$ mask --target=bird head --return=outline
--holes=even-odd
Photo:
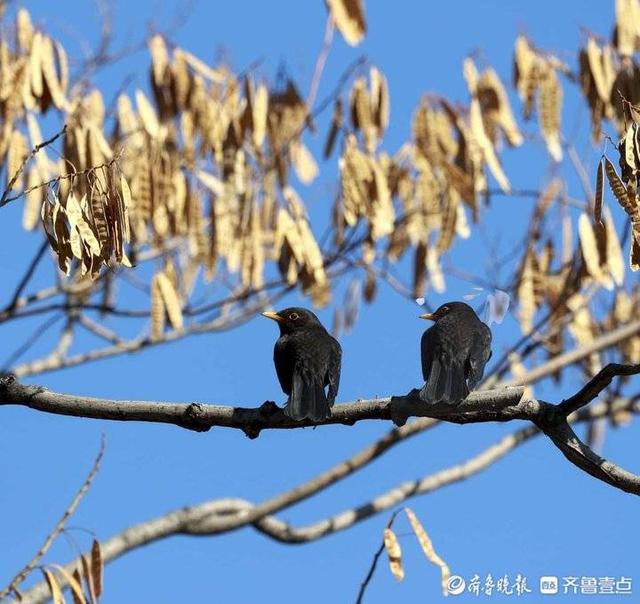
[[[433,313],[426,313],[419,316],[419,318],[428,320],[437,321],[448,315],[458,313],[474,312],[470,306],[463,302],[455,302],[448,302],[442,305]]]
[[[297,307],[292,307],[276,312],[271,311],[263,312],[262,315],[277,322],[281,333],[291,333],[305,328],[311,325],[322,325],[314,313],[306,309]]]

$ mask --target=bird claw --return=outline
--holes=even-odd
[[[281,410],[279,406],[273,401],[268,400],[263,403],[259,408],[259,412],[262,417],[268,418],[272,416],[280,410]]]

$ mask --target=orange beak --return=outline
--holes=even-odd
[[[267,318],[271,319],[277,322],[283,322],[284,320],[280,315],[275,312],[271,311],[267,311],[262,313],[263,316]]]
[[[426,314],[419,315],[419,318],[427,320],[435,321],[436,319],[435,315],[432,313],[424,313]]]

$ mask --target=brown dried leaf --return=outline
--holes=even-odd
[[[183,327],[183,319],[180,299],[171,281],[164,272],[155,274],[154,279],[158,285],[162,298],[163,304],[172,327],[176,330],[181,330]]]
[[[82,572],[89,597],[91,604],[96,604],[97,600],[94,587],[90,564],[89,560],[86,555],[82,554],[80,557],[82,568]]]
[[[41,65],[43,77],[54,105],[58,109],[64,109],[67,103],[65,95],[65,90],[63,86],[63,73],[59,76],[56,69],[56,53],[53,41],[48,36],[43,36],[42,41],[41,56],[42,60]]]
[[[516,121],[505,89],[497,73],[491,68],[482,73],[478,88],[478,94],[481,104],[483,104],[483,98],[492,97],[497,101],[497,121],[502,129],[509,144],[514,147],[520,146],[523,142],[523,137],[519,129]]]
[[[225,80],[225,76],[221,71],[212,68],[192,54],[187,51],[180,49],[183,57],[189,66],[197,73],[201,76],[215,83],[223,83]]]
[[[42,572],[44,576],[50,591],[54,604],[65,604],[65,599],[64,599],[61,587],[57,579],[53,573],[46,568],[42,568]]]
[[[533,320],[536,311],[535,292],[534,282],[535,276],[533,261],[533,252],[529,251],[525,258],[520,280],[517,291],[519,306],[519,317],[521,329],[523,334],[529,334],[533,327]]]
[[[404,577],[404,571],[402,563],[402,554],[400,545],[395,534],[391,528],[384,528],[384,544],[388,557],[390,570],[397,581],[402,581]]]
[[[82,210],[82,206],[86,204],[86,199],[84,196],[79,202],[72,191],[66,199],[64,209],[72,229],[77,229],[81,239],[88,247],[91,252],[94,256],[101,256],[101,246],[88,221],[85,217]]]
[[[358,45],[362,40],[366,34],[367,28],[362,0],[325,0],[335,24],[347,43],[352,46]]]
[[[323,152],[323,156],[325,159],[329,158],[333,150],[339,132],[343,125],[343,108],[341,99],[337,97],[334,107],[330,129],[326,140]]]
[[[370,92],[372,115],[373,122],[377,130],[378,139],[380,138],[387,128],[389,121],[389,99],[388,86],[386,78],[376,67],[372,67],[370,71],[371,93]]]
[[[624,281],[625,262],[619,239],[615,227],[609,208],[605,208],[604,217],[604,227],[606,230],[606,259],[608,271],[616,285],[621,286]]]
[[[617,43],[617,47],[619,54],[623,57],[631,57],[638,48],[638,22],[640,18],[640,9],[637,0],[616,0],[616,19],[615,36]]]
[[[525,36],[519,35],[516,40],[515,44],[514,63],[514,82],[521,100],[525,104],[524,111],[525,119],[529,118],[534,97],[538,84],[538,67],[539,59]]]
[[[87,601],[81,589],[82,597],[83,598],[79,598],[76,594],[75,590],[72,590],[72,596],[74,600],[74,604],[87,604]],[[79,570],[76,568],[73,573],[73,578],[77,584],[82,585],[82,578]]]
[[[416,246],[415,250],[414,265],[413,294],[414,299],[424,297],[426,280],[426,272],[427,250],[426,244],[421,240]]]
[[[256,90],[252,108],[252,137],[253,143],[257,149],[262,146],[266,132],[268,108],[269,99],[268,95],[268,91],[265,85],[260,84]]]
[[[377,283],[375,275],[373,271],[367,271],[366,274],[364,287],[363,292],[364,298],[367,303],[372,303],[375,299],[377,292]]]
[[[478,99],[473,99],[470,108],[470,124],[472,135],[482,151],[483,157],[494,177],[503,191],[508,194],[511,190],[511,186],[501,166],[497,157],[492,143],[485,132],[480,105]]]
[[[6,171],[7,185],[14,177],[18,172],[29,154],[29,150],[26,137],[18,130],[14,128],[9,141],[9,145],[6,157]],[[23,189],[22,176],[18,177],[13,186],[13,189],[18,190]]]
[[[43,93],[43,76],[41,66],[43,56],[42,40],[43,36],[39,31],[35,31],[32,40],[29,56],[29,70],[31,89],[33,95],[37,98],[41,97]]]
[[[583,212],[580,216],[578,226],[581,250],[587,271],[593,279],[611,290],[612,284],[610,278],[604,273],[601,267],[601,255],[599,251],[597,239],[588,216]]]
[[[292,161],[298,179],[304,184],[311,184],[317,176],[319,171],[318,166],[313,156],[306,146],[301,141],[292,141],[289,148]]]
[[[615,168],[608,158],[604,157],[605,170],[610,187],[619,203],[631,219],[632,223],[640,222],[640,211],[635,199],[632,200],[622,181],[618,175]]]
[[[440,261],[436,247],[428,247],[426,262],[429,274],[430,282],[434,289],[438,293],[442,293],[445,291],[446,287],[443,274],[440,265]]]
[[[22,53],[28,52],[30,48],[34,34],[34,30],[29,13],[26,9],[20,8],[16,14],[16,39],[18,50]]]
[[[159,281],[159,276],[163,273],[156,273],[152,279],[151,286],[151,341],[158,341],[163,337],[165,326],[166,317],[163,294]]]
[[[103,576],[104,566],[102,552],[100,543],[97,539],[93,539],[91,551],[91,573],[93,586],[96,599],[99,599],[103,591]]]
[[[596,186],[594,208],[594,219],[596,223],[602,225],[602,214],[603,192],[604,168],[604,164],[602,160],[601,160],[598,165],[596,181]]]
[[[71,591],[74,603],[75,604],[87,604],[85,596],[82,589],[80,576],[76,569],[73,575],[68,572],[64,567],[56,564],[49,565],[56,570],[63,578],[67,583]]]
[[[546,143],[547,149],[552,158],[559,163],[562,159],[562,150],[560,138],[560,124],[563,92],[555,70],[549,66],[545,71],[545,74],[540,83],[540,94],[538,98],[538,108],[541,131]]]
[[[165,40],[161,35],[155,34],[148,40],[148,45],[152,60],[152,72],[154,83],[158,86],[162,85],[165,73],[169,65],[169,56]]]
[[[43,193],[42,188],[36,188],[41,182],[37,170],[33,169],[27,173],[26,184],[27,190],[31,190],[25,196],[25,201],[22,220],[23,228],[28,231],[34,230],[38,223],[40,215],[43,198]]]
[[[222,196],[224,193],[224,183],[220,179],[213,175],[200,169],[194,170],[194,174],[202,184],[206,187],[213,193],[218,196]]]
[[[428,560],[439,567],[441,571],[442,586],[443,594],[446,595],[448,594],[447,586],[450,575],[450,570],[447,564],[439,557],[434,548],[432,542],[423,526],[418,519],[413,511],[409,508],[403,508],[406,514],[423,551]]]
[[[135,94],[138,111],[144,127],[147,133],[153,138],[157,138],[160,131],[160,127],[156,113],[152,105],[142,90],[136,90]]]

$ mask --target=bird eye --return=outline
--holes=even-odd
[[[449,311],[449,307],[448,306],[444,306],[441,311],[443,314],[448,312]]]
[[[298,314],[294,312],[289,314],[289,319],[293,321],[297,320],[299,317],[299,315]]]

